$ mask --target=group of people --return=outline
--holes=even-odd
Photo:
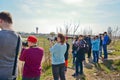
[[[23,62],[24,64],[23,68],[22,69],[22,80],[40,80],[40,77],[42,68],[41,68],[43,56],[44,54],[44,49],[40,47],[37,45],[38,39],[33,35],[28,36],[27,41],[28,45],[27,49],[24,45],[22,47],[22,41],[20,35],[17,34],[14,30],[12,26],[13,23],[11,14],[8,12],[0,12],[0,29],[1,27],[0,36],[0,80],[16,80],[17,68],[17,66],[15,66],[15,63],[17,63],[16,58],[16,53],[21,53],[19,56],[19,60]],[[107,46],[109,38],[109,37],[106,32],[103,34],[98,35],[100,36],[94,36],[92,39],[89,34],[89,36],[78,35],[80,36],[76,37],[75,37],[72,44],[73,64],[75,64],[75,76],[79,75],[84,74],[83,69],[83,62],[85,62],[85,53],[88,53],[88,57],[90,60],[91,56],[91,50],[93,53],[93,61],[94,63],[98,63],[99,59],[99,57],[102,57],[102,48],[104,52],[104,60],[108,59]],[[54,80],[66,80],[65,74],[67,70],[68,64],[68,57],[70,45],[68,43],[68,37],[66,37],[62,34],[60,32],[57,36],[57,40],[54,44],[51,40],[50,43],[50,50],[49,48],[52,58],[52,71]],[[15,74],[12,73],[15,72]]]
[[[98,63],[100,58],[102,59],[100,60],[107,60],[108,58],[107,45],[109,45],[111,41],[110,37],[107,35],[107,32],[103,32],[105,33],[93,36],[89,35],[87,36],[79,35],[81,36],[76,36],[74,39],[72,45],[73,43],[72,48],[73,60],[73,64],[75,64],[75,74],[72,75],[74,76],[78,76],[79,74],[81,75],[85,74],[83,72],[83,63],[86,63],[85,55],[87,52],[88,61],[95,64]],[[104,53],[104,58],[102,55],[102,50]],[[91,54],[92,52],[92,56]]]
[[[13,22],[11,14],[8,12],[0,12],[0,29],[1,27],[0,36],[0,80],[16,80],[17,74],[17,59],[18,57],[16,56],[19,56],[19,59],[24,65],[22,69],[21,68],[22,72],[22,80],[40,80],[41,70],[42,72],[41,64],[42,66],[42,60],[44,53],[44,49],[40,47],[37,45],[38,39],[33,35],[28,36],[27,41],[27,43],[28,47],[24,46],[24,43],[22,47],[22,40],[19,34],[17,34],[13,28]],[[54,44],[50,40],[50,50],[52,58],[52,69],[54,80],[59,80],[59,77],[62,80],[66,80],[65,77],[65,72],[67,71],[68,61],[68,51],[70,46],[67,42],[68,37],[66,37],[62,34],[58,34],[56,43]],[[16,55],[19,53],[21,53],[20,55]]]

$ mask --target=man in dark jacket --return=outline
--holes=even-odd
[[[107,45],[109,39],[109,35],[108,37],[107,32],[104,32],[104,36],[102,44],[103,44],[104,57],[104,60],[107,60],[108,59],[107,46]]]
[[[68,37],[66,37],[66,43],[67,47],[64,57],[65,55],[65,71],[67,71],[68,64],[68,60],[69,50],[70,46],[68,42]]]
[[[89,47],[87,52],[88,56],[88,59],[92,58],[91,57],[91,46],[92,48],[91,40],[91,36],[89,34],[86,38],[85,36],[85,41],[86,41]]]
[[[99,34],[100,42],[100,47],[99,54],[101,55],[99,55],[102,59],[102,53],[103,45],[102,44],[103,34]]]
[[[79,38],[79,40],[77,44],[78,44],[78,47],[76,57],[76,71],[74,76],[78,76],[79,74],[82,75],[83,73],[83,62],[85,59],[85,52],[84,54],[85,50],[84,52],[84,46],[83,35],[80,35]],[[79,72],[79,70],[80,70],[80,71]]]

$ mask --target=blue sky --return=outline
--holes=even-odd
[[[75,24],[79,24],[80,26],[78,30],[78,33],[81,33],[82,30],[91,28],[94,31],[92,32],[96,34],[99,32],[103,32],[107,30],[108,26],[111,26],[112,28],[116,26],[120,26],[120,0],[0,0],[0,11],[8,11],[12,14],[14,22],[14,27],[17,31],[28,32],[35,32],[35,27],[39,27],[39,33],[45,33],[56,32],[56,27],[60,27],[64,28],[64,24],[68,24],[72,23],[73,25]]]

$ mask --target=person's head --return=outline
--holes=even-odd
[[[89,38],[91,38],[91,35],[88,35]]]
[[[100,38],[102,34],[100,32],[99,36]]]
[[[12,24],[13,23],[11,14],[8,12],[0,12],[0,28],[3,27],[4,24]]]
[[[96,36],[95,35],[96,39],[100,38],[97,36]]]
[[[34,35],[30,35],[31,36],[28,36],[27,40],[29,48],[30,47],[35,46],[38,40],[37,39]]]
[[[57,41],[59,43],[64,44],[65,42],[65,36],[63,34],[59,33],[58,32]]]
[[[107,35],[107,32],[104,32],[104,35]]]
[[[84,36],[83,35],[79,35],[79,40],[85,39],[84,38]]]

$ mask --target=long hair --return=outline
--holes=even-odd
[[[65,43],[65,36],[63,34],[59,33],[58,32],[58,36],[60,39],[60,43],[63,44]]]

